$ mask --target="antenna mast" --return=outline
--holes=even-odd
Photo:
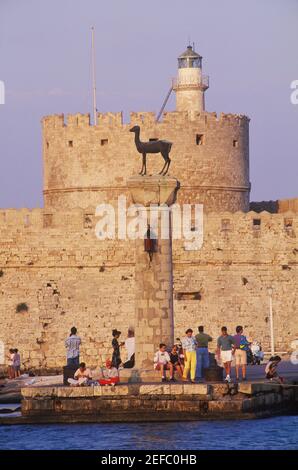
[[[96,84],[95,65],[95,56],[94,37],[94,28],[92,25],[91,32],[91,40],[92,52],[91,50],[92,56],[92,81],[93,101],[93,124],[97,126],[97,114],[96,95]]]

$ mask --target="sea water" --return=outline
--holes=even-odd
[[[224,449],[298,449],[298,416],[283,416],[264,419],[182,422],[161,423],[83,424],[16,425],[0,426],[0,449],[61,450],[59,449],[114,450],[118,449],[129,450],[137,449],[150,450],[183,450]]]

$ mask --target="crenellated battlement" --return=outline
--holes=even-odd
[[[153,112],[131,112],[129,125],[136,124],[143,126],[177,125],[194,124],[198,124],[210,126],[216,126],[235,125],[240,126],[247,125],[250,120],[246,115],[220,113],[219,115],[215,112],[190,113],[186,111],[179,112],[175,111],[172,112],[164,112],[163,119],[159,122],[156,121],[156,114]],[[127,126],[123,121],[123,116],[122,112],[112,113],[108,113],[98,113],[98,122],[96,126],[91,125],[90,114],[70,114],[50,115],[43,117],[42,122],[44,128],[56,129],[65,127],[74,128],[86,128],[90,127],[95,128],[120,128],[127,130]]]
[[[292,211],[282,213],[274,214],[265,211],[258,213],[253,211],[247,212],[238,211],[233,213],[226,211],[224,212],[215,212],[204,214],[204,231],[205,235],[215,237],[233,233],[237,236],[244,236],[265,237],[270,236],[278,238],[282,236],[291,237],[295,243],[296,235],[298,239],[298,214]],[[16,232],[45,232],[54,229],[63,235],[66,229],[70,232],[82,232],[88,229],[94,229],[98,219],[95,215],[95,207],[82,208],[78,207],[70,210],[61,210],[61,211],[41,209],[14,209],[0,210],[0,229],[3,234],[6,230],[12,234]],[[117,214],[117,207],[115,204],[115,210]]]

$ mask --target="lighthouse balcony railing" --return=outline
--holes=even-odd
[[[172,79],[172,88],[174,89],[180,86],[186,87],[189,86],[189,87],[198,86],[202,87],[205,89],[209,88],[209,76],[207,75],[203,75],[199,77],[190,77],[180,78],[176,77]]]

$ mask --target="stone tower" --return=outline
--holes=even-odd
[[[97,125],[91,125],[89,115],[78,114],[65,116],[61,115],[45,116],[42,121],[43,133],[44,188],[44,205],[47,210],[95,207],[101,203],[115,201],[120,194],[130,197],[126,182],[130,176],[139,172],[141,161],[129,129],[135,125],[141,126],[141,137],[143,141],[165,139],[172,142],[170,175],[178,177],[181,185],[178,196],[178,203],[198,203],[203,204],[205,212],[226,211],[248,211],[250,186],[249,175],[249,118],[243,115],[206,112],[204,108],[204,93],[208,86],[208,77],[202,75],[202,57],[190,46],[178,59],[178,77],[174,84],[177,101],[177,110],[163,113],[162,119],[157,121],[155,113],[149,112],[130,113],[130,123],[123,123],[122,112],[114,113],[98,114]],[[149,155],[148,160],[148,174],[158,174],[162,166],[161,156]]]
[[[176,79],[174,79],[173,88],[176,93],[176,111],[186,111],[201,112],[205,110],[205,105],[204,92],[209,88],[209,77],[202,74],[202,57],[193,50],[192,46],[189,45],[186,51],[178,57],[178,75]]]

